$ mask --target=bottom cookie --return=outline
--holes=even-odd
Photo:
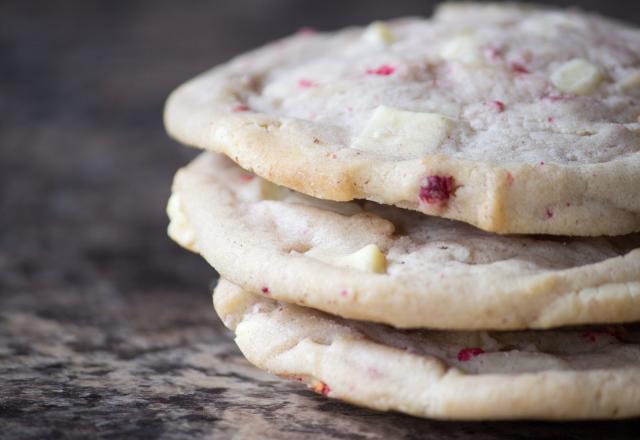
[[[553,419],[557,420],[625,418],[640,415],[640,328],[635,325],[510,332],[454,332],[419,330],[399,330],[383,325],[343,319],[310,309],[279,302],[251,294],[222,279],[214,291],[214,306],[225,325],[235,331],[237,345],[248,360],[258,367],[283,377],[302,381],[321,394],[378,410],[393,410],[428,418],[469,420],[512,419]]]

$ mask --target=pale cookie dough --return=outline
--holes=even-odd
[[[538,236],[501,236],[484,232],[466,224],[371,202],[333,202],[312,198],[272,184],[243,170],[224,156],[205,153],[190,165],[177,172],[168,211],[173,223],[168,231],[177,242],[200,253],[227,279],[250,291],[284,301],[305,305],[344,317],[385,323],[400,327],[428,327],[448,329],[521,329],[587,323],[628,322],[640,319],[640,234],[609,238],[581,238]]]
[[[407,18],[329,33],[302,32],[236,58],[182,85],[167,99],[164,123],[172,136],[184,143],[224,153],[245,168],[279,184],[319,198],[341,201],[367,199],[470,223],[485,230],[501,233],[538,233],[568,235],[614,235],[640,231],[640,31],[609,19],[572,10],[542,9],[515,5],[462,3],[443,5],[432,19]]]
[[[304,382],[316,391],[328,396],[379,410],[395,410],[418,416],[443,419],[489,420],[494,419],[576,419],[621,418],[640,415],[640,335],[636,326],[512,332],[491,332],[400,331],[383,325],[344,320],[309,309],[253,295],[222,279],[214,293],[214,307],[226,325],[235,331],[237,345],[251,363],[274,374]]]

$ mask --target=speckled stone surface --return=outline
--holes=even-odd
[[[312,438],[547,439],[639,438],[639,421],[552,424],[548,423],[445,423],[369,411],[317,396],[297,383],[280,380],[254,369],[244,360],[211,309],[210,286],[216,275],[201,259],[177,247],[166,238],[164,208],[173,171],[195,154],[168,141],[161,125],[161,109],[166,93],[182,80],[227,57],[306,23],[333,28],[383,15],[425,10],[420,0],[379,10],[357,2],[341,5],[340,22],[325,9],[294,2],[240,0],[216,4],[162,1],[150,2],[0,2],[0,282],[0,438],[133,438]]]

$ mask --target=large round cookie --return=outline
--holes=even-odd
[[[253,295],[222,279],[214,292],[214,306],[227,326],[235,330],[237,345],[250,362],[261,368],[282,376],[303,381],[319,393],[379,410],[396,410],[419,416],[449,419],[515,419],[520,418],[557,419],[621,418],[640,415],[640,334],[637,327],[619,327],[512,332],[473,332],[401,331],[383,325],[344,320],[305,308],[278,302]]]
[[[484,232],[466,224],[371,202],[332,202],[312,198],[272,184],[243,170],[223,156],[206,153],[176,174],[169,209],[172,222],[168,232],[178,242],[201,253],[224,277],[250,291],[285,301],[305,305],[344,317],[387,323],[399,327],[427,327],[457,329],[503,329],[538,328],[581,323],[626,322],[640,319],[640,234],[609,238],[569,238],[542,236],[501,236]]]
[[[471,223],[484,230],[502,233],[538,233],[572,235],[612,235],[640,231],[640,32],[613,21],[573,10],[565,12],[510,5],[453,4],[442,7],[432,20],[404,19],[331,33],[302,32],[239,57],[184,84],[169,97],[164,120],[170,135],[185,143],[225,153],[244,168],[274,182],[316,197],[339,201],[366,199]]]

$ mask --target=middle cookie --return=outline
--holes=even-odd
[[[169,234],[180,244],[200,253],[227,279],[247,290],[280,300],[308,306],[347,318],[386,323],[398,327],[426,327],[446,329],[510,329],[543,328],[573,324],[627,322],[640,319],[640,234],[605,238],[529,236],[500,236],[484,232],[466,224],[372,203],[332,202],[312,198],[275,185],[246,172],[227,159],[213,154],[204,154],[177,173],[168,209],[171,220]]]

